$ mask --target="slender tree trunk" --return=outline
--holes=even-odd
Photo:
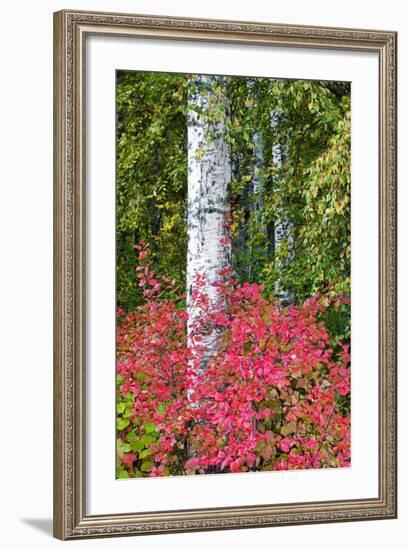
[[[277,261],[277,265],[281,270],[286,263],[291,261],[294,255],[293,225],[284,212],[281,212],[281,215],[274,221],[274,244],[275,256]],[[283,287],[280,278],[278,278],[275,285],[275,293],[282,302],[286,304],[290,304],[294,301],[294,296],[291,290]],[[278,143],[274,145],[272,152],[273,163],[278,167],[282,166],[284,152],[281,144]],[[278,116],[273,114],[272,119],[272,125],[278,124]],[[284,258],[281,258],[283,248],[285,248],[287,252]]]
[[[230,209],[228,193],[231,176],[231,165],[230,148],[225,138],[226,103],[222,90],[222,82],[219,77],[199,75],[192,79],[188,101],[188,212],[187,216],[188,224],[187,279],[188,346],[194,345],[197,318],[203,313],[194,303],[193,295],[196,288],[196,275],[204,275],[205,279],[204,291],[209,299],[211,308],[223,308],[218,293],[213,283],[220,280],[219,270],[230,265],[231,253],[228,224]],[[214,348],[217,335],[215,330],[211,330],[202,335],[202,344],[207,351],[201,362],[201,369],[205,368]]]
[[[265,185],[263,170],[265,165],[264,158],[264,152],[262,136],[260,130],[255,130],[252,137],[253,143],[253,174],[251,184],[252,182],[252,199],[251,206],[253,223],[250,231],[260,232],[265,238],[266,232],[266,228],[262,222],[262,213],[264,205],[263,199],[264,195]],[[250,258],[249,269],[249,280],[251,280],[255,269],[255,255],[256,247],[253,241],[255,237],[252,233],[251,240]],[[260,253],[260,249],[256,252]]]
[[[232,198],[234,199],[231,205],[232,218],[235,209],[238,218],[238,222],[236,234],[233,239],[232,252],[232,264],[234,272],[240,275],[244,278],[248,275],[247,263],[240,260],[247,255],[247,242],[248,238],[246,228],[247,201],[245,194],[237,194]],[[242,155],[240,151],[232,154],[232,160],[231,164],[232,168],[232,180],[238,181],[241,176]]]

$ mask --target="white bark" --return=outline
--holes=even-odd
[[[285,263],[291,261],[294,255],[293,224],[282,211],[280,218],[279,216],[275,221],[274,226],[274,234],[275,256],[278,258],[281,253],[281,249],[284,243],[288,250],[288,256],[283,260],[278,260],[277,265],[281,266]],[[288,290],[283,288],[279,279],[275,283],[275,292],[281,301],[287,304],[293,303],[294,295]],[[283,149],[281,144],[275,144],[272,151],[273,162],[276,166],[281,167],[283,156]],[[278,116],[272,116],[272,125],[278,124]]]
[[[212,307],[222,307],[217,290],[212,284],[220,279],[218,272],[223,268],[230,265],[231,257],[230,240],[227,244],[221,240],[230,237],[226,222],[230,213],[228,190],[231,178],[231,167],[230,148],[225,138],[225,127],[226,107],[222,102],[222,96],[219,92],[219,77],[209,76],[197,76],[193,82],[196,90],[189,94],[188,103],[189,108],[188,119],[188,217],[187,285],[188,345],[193,344],[193,326],[201,312],[194,306],[192,297],[195,286],[195,278],[197,274],[204,275],[206,279],[204,291],[210,300]],[[217,334],[213,331],[203,336],[203,344],[209,352],[202,366],[204,368],[214,344]],[[216,121],[208,114],[208,109],[216,105]]]
[[[262,172],[264,169],[264,155],[262,138],[260,132],[256,131],[253,135],[253,142],[254,164],[254,170],[252,182],[253,182],[253,190],[254,194],[262,194],[264,191],[264,176]]]

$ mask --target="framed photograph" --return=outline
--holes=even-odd
[[[259,527],[326,522],[396,518],[396,32],[316,27],[64,10],[54,14],[54,533],[60,539]]]

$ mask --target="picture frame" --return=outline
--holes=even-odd
[[[397,34],[391,31],[333,28],[278,24],[64,10],[54,13],[54,536],[62,540],[82,538],[261,527],[395,518],[397,514],[397,465],[396,416],[397,412],[396,371],[397,354],[396,341],[397,314],[396,303],[396,166],[396,84]],[[377,431],[377,495],[365,497],[302,501],[296,498],[289,502],[273,503],[260,501],[248,504],[219,506],[215,503],[197,507],[163,507],[161,498],[156,498],[156,508],[141,511],[112,509],[109,513],[88,513],[88,479],[90,462],[88,444],[89,381],[87,374],[87,346],[90,327],[87,312],[89,285],[87,274],[89,255],[87,213],[95,196],[87,193],[89,124],[87,118],[87,76],[88,72],[87,43],[90,37],[108,37],[112,41],[145,40],[176,44],[181,48],[190,43],[246,48],[257,47],[286,49],[298,55],[306,51],[364,53],[373,55],[377,70],[378,120],[374,121],[377,126],[377,178],[376,211],[377,233],[369,237],[378,249],[377,264],[378,293],[374,300],[377,306],[377,338],[374,342],[377,352],[376,381],[378,421],[371,428]],[[141,480],[145,491],[148,480]],[[369,310],[360,314],[370,316]]]

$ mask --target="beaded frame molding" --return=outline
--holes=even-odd
[[[396,518],[397,501],[396,450],[396,41],[397,33],[388,31],[333,28],[142,15],[88,12],[64,10],[54,13],[54,381],[54,536],[62,539],[262,527],[284,525]],[[367,499],[171,511],[93,516],[86,514],[85,377],[86,318],[85,309],[85,171],[84,86],[86,37],[95,34],[122,37],[149,37],[163,39],[205,41],[229,43],[273,45],[302,48],[321,48],[377,52],[379,67],[379,190],[378,205],[379,227],[379,287],[378,291],[379,311],[379,400],[378,497]]]

